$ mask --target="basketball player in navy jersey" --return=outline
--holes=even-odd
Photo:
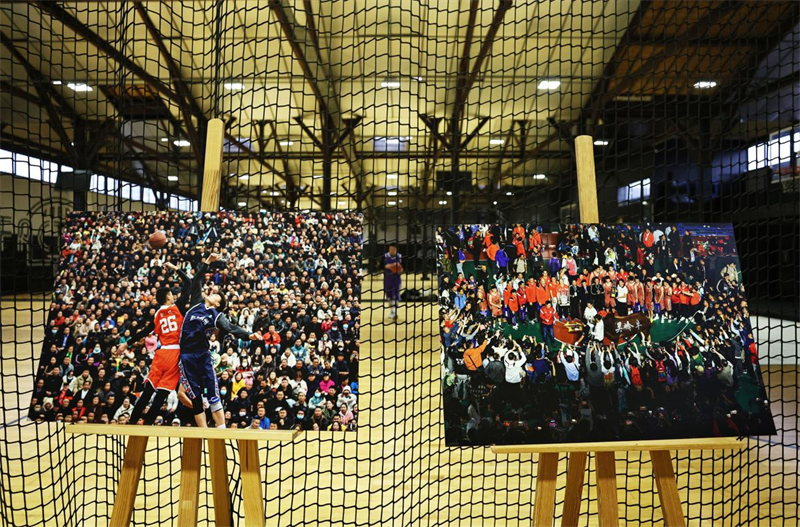
[[[384,272],[384,287],[385,297],[388,302],[390,307],[389,318],[395,321],[397,320],[397,309],[400,299],[402,264],[402,255],[398,253],[398,249],[396,243],[391,243],[387,252],[383,258],[382,264]]]
[[[240,339],[261,340],[262,336],[258,332],[252,333],[230,322],[224,313],[227,306],[226,298],[221,291],[213,290],[208,294],[203,294],[202,289],[203,278],[210,264],[221,259],[218,254],[213,253],[197,267],[196,278],[192,284],[191,306],[187,311],[183,321],[180,340],[180,361],[181,383],[192,404],[196,422],[198,427],[207,427],[203,401],[204,396],[207,401],[217,428],[225,428],[224,413],[210,351],[210,337],[217,330],[221,330],[220,341],[225,334],[229,333]]]

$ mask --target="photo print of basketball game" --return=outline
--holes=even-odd
[[[143,213],[77,212],[68,216],[61,240],[61,252],[29,414],[36,421],[245,428],[260,429],[344,431],[357,429],[362,235],[361,215],[346,213],[220,213],[161,212]]]
[[[512,225],[463,225],[437,228],[439,315],[441,334],[445,432],[447,445],[531,444],[571,442],[669,439],[776,434],[759,364],[759,353],[750,321],[732,227],[728,225],[520,224]]]

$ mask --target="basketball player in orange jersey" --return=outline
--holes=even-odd
[[[167,262],[164,266],[178,273],[182,282],[180,297],[176,300],[173,293],[169,287],[160,287],[156,293],[156,299],[160,306],[153,319],[131,338],[128,342],[137,342],[152,332],[158,336],[161,346],[155,353],[150,370],[146,378],[143,391],[137,402],[131,415],[130,424],[137,424],[147,404],[152,400],[149,411],[144,416],[144,425],[150,425],[154,422],[161,407],[166,400],[170,392],[178,386],[180,376],[178,364],[180,351],[179,344],[182,324],[191,290],[192,280],[174,264]],[[184,393],[178,392],[179,398],[184,405],[191,407],[191,402]],[[126,344],[120,346],[124,352]]]

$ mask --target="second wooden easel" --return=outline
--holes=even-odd
[[[179,437],[182,443],[181,475],[177,527],[198,525],[200,474],[204,438],[208,440],[208,444],[215,523],[219,527],[231,527],[232,515],[228,476],[228,462],[224,440],[237,440],[239,450],[245,526],[264,527],[265,515],[258,441],[278,442],[291,441],[298,435],[297,431],[251,430],[142,426],[130,425],[77,424],[66,426],[65,432],[73,434],[116,435],[129,436],[125,451],[118,487],[109,524],[112,527],[129,527],[149,437]],[[208,122],[201,211],[219,211],[219,203],[224,133],[224,123],[217,118]]]
[[[604,527],[618,527],[620,523],[616,471],[616,452],[648,451],[653,464],[653,472],[665,525],[669,527],[686,527],[686,521],[682,508],[670,452],[674,450],[711,450],[744,448],[743,442],[733,438],[709,438],[703,439],[537,445],[521,445],[493,446],[492,451],[497,454],[539,454],[533,522],[534,527],[551,527],[554,521],[559,454],[566,451],[569,455],[566,484],[566,491],[561,526],[566,527],[577,527],[580,514],[580,507],[589,451],[595,453],[596,462],[599,526]],[[589,136],[578,136],[575,141],[580,218],[582,223],[599,223],[599,217],[593,148],[593,138]]]

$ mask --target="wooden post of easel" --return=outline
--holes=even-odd
[[[686,521],[683,512],[670,454],[670,450],[725,449],[741,449],[744,443],[734,438],[707,438],[705,439],[667,440],[624,442],[493,446],[492,451],[497,454],[539,453],[539,459],[533,521],[533,527],[553,526],[559,456],[561,452],[568,452],[568,465],[565,498],[562,519],[562,527],[577,527],[580,514],[580,507],[588,454],[594,451],[596,459],[599,525],[603,527],[619,527],[618,490],[616,476],[616,452],[648,451],[652,460],[654,477],[666,527],[686,527]],[[599,217],[592,136],[577,136],[575,141],[580,217],[582,223],[599,223]]]
[[[130,435],[125,452],[119,485],[110,520],[110,527],[129,527],[149,437],[180,437],[183,441],[178,515],[176,524],[180,527],[197,525],[200,472],[204,439],[208,439],[213,502],[215,513],[215,525],[222,527],[232,527],[232,514],[228,478],[228,463],[225,446],[225,439],[237,439],[240,455],[245,525],[263,527],[265,521],[258,441],[291,441],[300,433],[294,431],[238,430],[207,428],[184,428],[119,425],[78,424],[65,427],[66,432],[75,434],[116,435]],[[224,124],[219,118],[208,122],[202,194],[200,206],[202,211],[219,211],[219,203],[224,135]]]

